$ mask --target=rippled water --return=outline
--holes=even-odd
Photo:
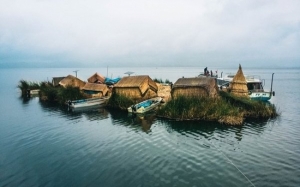
[[[124,112],[109,110],[103,108],[91,111],[70,112],[65,108],[61,108],[40,102],[38,98],[27,100],[20,99],[17,87],[18,81],[22,79],[33,81],[51,80],[53,76],[64,76],[68,74],[73,74],[73,69],[0,69],[0,82],[2,86],[0,90],[1,115],[0,130],[0,186],[298,186],[300,182],[300,132],[299,121],[300,78],[299,69],[249,69],[243,68],[244,73],[261,75],[266,81],[266,87],[270,88],[271,73],[275,72],[273,88],[277,95],[270,101],[277,107],[281,114],[278,118],[267,120],[251,120],[238,127],[226,126],[210,122],[181,122],[158,119],[153,114],[141,115],[133,117]],[[123,72],[130,70],[140,74],[146,74],[154,78],[168,79],[175,82],[179,78],[183,76],[187,77],[199,74],[203,68],[109,68],[97,69],[83,69],[78,72],[79,78],[86,79],[96,71],[105,75],[113,76],[123,76]],[[225,72],[236,72],[236,69],[221,69]]]

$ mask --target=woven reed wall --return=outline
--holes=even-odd
[[[179,96],[194,97],[208,97],[209,95],[208,91],[205,89],[201,87],[188,87],[184,88],[177,88],[172,90],[172,98],[175,98]]]

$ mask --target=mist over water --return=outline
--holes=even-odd
[[[37,81],[52,80],[52,77],[66,76],[70,74],[75,75],[73,71],[78,69],[41,69],[0,69],[0,82],[2,86],[0,90],[1,115],[0,130],[0,186],[253,186],[298,186],[300,182],[300,141],[299,134],[300,108],[297,102],[300,98],[300,78],[299,69],[243,69],[244,74],[251,74],[260,75],[265,81],[265,88],[270,90],[272,73],[275,73],[273,88],[276,94],[270,101],[280,111],[280,116],[274,119],[264,120],[248,120],[241,126],[227,126],[212,122],[181,122],[156,118],[154,114],[132,116],[124,112],[102,108],[91,111],[85,111],[71,112],[66,108],[40,102],[38,98],[22,99],[17,88],[19,80]],[[78,78],[85,80],[96,72],[111,77],[126,76],[124,72],[133,71],[135,75],[148,75],[152,78],[167,79],[173,82],[182,77],[193,77],[203,72],[203,68],[187,67],[108,68],[94,69],[79,69]],[[236,73],[237,68],[208,68],[209,70],[227,73]]]

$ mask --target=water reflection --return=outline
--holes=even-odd
[[[209,138],[214,135],[214,134],[232,132],[234,133],[234,137],[237,141],[241,141],[244,133],[248,134],[250,133],[256,135],[261,133],[268,127],[269,119],[252,119],[246,120],[242,126],[233,126],[223,125],[216,122],[196,121],[179,121],[162,119],[156,117],[155,113],[137,114],[130,114],[126,111],[122,111],[113,109],[108,109],[104,107],[91,107],[74,110],[70,111],[67,106],[61,106],[56,104],[38,101],[42,110],[48,112],[50,111],[67,118],[70,120],[78,119],[84,117],[90,121],[107,119],[109,118],[112,120],[112,124],[126,126],[132,129],[148,133],[152,132],[151,129],[152,125],[158,121],[160,125],[163,125],[168,132],[176,131],[182,135],[197,134],[202,136],[205,138]]]
[[[24,105],[29,103],[31,99],[32,100],[34,98],[24,97],[20,96],[19,98],[22,102],[23,105],[24,103]]]
[[[127,111],[109,110],[113,124],[122,125],[129,127],[136,130],[142,131],[146,133],[150,133],[151,131],[151,127],[155,122],[156,117],[155,113],[135,114],[128,113]]]
[[[58,103],[47,102],[39,100],[39,104],[42,110],[45,111],[51,111],[62,112],[63,114],[67,114],[68,112],[68,108],[66,106],[57,104]]]
[[[132,119],[134,124],[138,124],[142,126],[141,127],[142,131],[147,133],[151,132],[151,127],[154,122],[156,118],[155,113],[149,113],[145,114],[129,114]]]
[[[79,109],[74,110],[70,110],[68,106],[64,105],[61,105],[54,103],[39,101],[40,106],[43,111],[48,112],[53,112],[60,116],[68,118],[68,120],[75,120],[79,118],[85,117],[86,119],[90,121],[106,119],[109,118],[109,112],[103,107],[87,107]]]
[[[251,120],[247,120],[243,125],[239,126],[231,126],[220,124],[216,122],[196,121],[177,121],[171,120],[159,119],[159,122],[164,125],[168,132],[171,133],[174,131],[186,136],[200,135],[206,139],[211,139],[211,138],[220,140],[224,139],[224,136],[231,136],[238,141],[242,141],[243,135],[249,134],[254,135],[258,135],[264,132],[267,127],[268,129],[269,119]]]

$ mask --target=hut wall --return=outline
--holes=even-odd
[[[219,88],[218,88],[216,80],[215,80],[213,84],[210,85],[208,89],[209,89],[209,96],[212,97],[218,97],[219,93]]]
[[[158,87],[156,83],[157,82],[154,82],[150,77],[148,80],[148,84],[152,90],[157,91],[158,91]]]
[[[145,94],[146,91],[147,93],[148,88],[149,90],[148,79],[145,79],[140,86],[141,94]]]
[[[209,94],[205,88],[197,87],[188,87],[186,88],[174,88],[172,92],[172,98],[175,98],[181,95],[183,96],[190,97],[208,97],[209,95]]]
[[[89,97],[103,97],[103,95],[104,97],[103,92],[97,92],[91,93],[87,91],[85,91],[83,92],[87,95],[89,95]]]
[[[231,82],[229,88],[231,93],[237,96],[245,97],[249,97],[248,92],[247,84],[242,82],[233,82],[232,84]]]
[[[154,91],[150,89],[148,89],[143,95],[141,92],[139,88],[114,88],[115,93],[119,95],[122,95],[129,98],[136,100],[142,100],[154,97],[158,96],[156,95],[158,94]]]
[[[131,98],[136,98],[141,97],[140,90],[137,88],[125,88],[119,87],[121,88],[114,88],[114,90],[116,94],[125,96]]]
[[[154,98],[152,97],[157,97],[157,92],[151,89],[148,89],[147,93],[146,91],[146,95],[145,93],[143,98],[145,99]]]

